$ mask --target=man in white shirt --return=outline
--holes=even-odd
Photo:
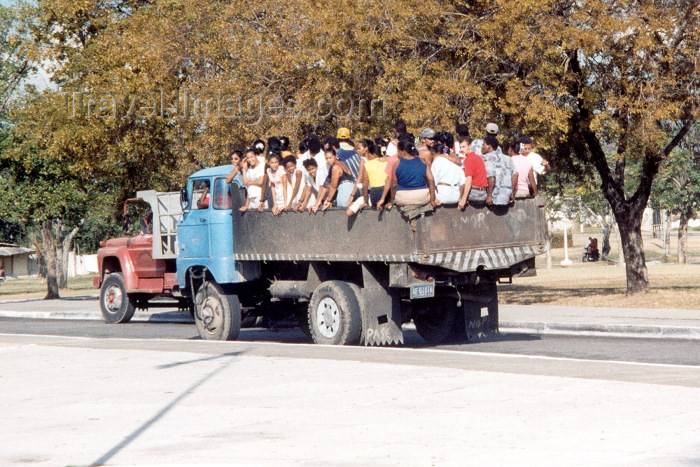
[[[529,136],[525,136],[520,139],[522,150],[522,154],[526,159],[532,163],[532,164],[536,182],[539,175],[543,175],[550,172],[550,163],[537,153],[532,151],[532,141]]]

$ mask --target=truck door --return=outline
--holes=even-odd
[[[210,248],[209,219],[210,221],[212,199],[210,181],[209,179],[194,179],[188,191],[190,194],[190,210],[184,213],[182,222],[179,226],[180,255],[185,258],[208,258],[210,255]]]

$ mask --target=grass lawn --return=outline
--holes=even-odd
[[[688,250],[690,261],[698,264],[680,265],[660,262],[663,258],[662,241],[646,234],[644,240],[645,253],[648,263],[648,272],[653,292],[643,297],[626,295],[625,268],[613,262],[581,263],[581,254],[589,236],[597,236],[602,247],[601,231],[589,230],[583,233],[574,233],[574,246],[569,249],[569,258],[574,261],[573,265],[565,267],[559,265],[565,254],[563,248],[551,250],[552,268],[546,269],[546,255],[537,256],[537,276],[530,278],[515,278],[513,284],[499,285],[500,303],[535,305],[539,304],[575,306],[591,306],[700,309],[700,232],[690,232]],[[0,287],[0,299],[29,298],[42,298],[46,292],[46,279],[10,279]],[[69,278],[69,287],[60,291],[61,296],[96,294],[97,290],[92,288],[92,275]],[[611,259],[616,260],[619,256],[619,243],[616,236],[611,237]],[[676,238],[675,233],[672,237],[670,261],[675,261]]]
[[[42,298],[46,295],[47,287],[45,278],[20,278],[18,279],[9,279],[0,286],[0,299],[38,298]],[[70,296],[92,294],[97,294],[99,290],[92,287],[92,281],[96,274],[87,275],[68,278],[68,288],[60,290],[60,296]]]
[[[569,248],[569,259],[575,261],[573,265],[563,267],[559,264],[564,258],[564,248],[552,249],[552,269],[546,269],[546,255],[537,256],[537,276],[529,278],[515,278],[513,284],[499,286],[500,299],[501,303],[533,305],[537,304],[575,306],[589,306],[700,309],[700,264],[681,265],[663,262],[663,247],[661,239],[653,238],[647,233],[644,237],[644,247],[647,266],[652,292],[644,296],[626,296],[625,268],[613,262],[581,263],[581,255],[589,237],[597,237],[602,248],[602,235],[600,231],[590,230],[582,234],[574,233],[574,246]],[[700,232],[689,232],[688,243],[688,254],[690,263],[700,263]],[[619,256],[619,241],[617,236],[612,236],[610,259],[616,260]],[[676,261],[677,239],[675,231],[671,239],[671,257],[666,261]]]

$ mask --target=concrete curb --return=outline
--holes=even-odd
[[[0,311],[0,317],[12,318],[35,319],[52,319],[75,320],[103,321],[103,317],[100,313],[88,312],[35,312],[13,311]],[[134,322],[180,323],[194,323],[194,321],[188,313],[170,312],[151,313],[141,312],[136,312],[130,321]]]
[[[508,322],[501,322],[498,327],[504,331],[513,333],[518,332],[541,334],[584,335],[618,337],[654,338],[700,340],[700,327],[665,326],[618,324],[579,324]]]
[[[95,294],[89,295],[83,295],[62,297],[57,300],[68,301],[80,301],[95,300],[99,299],[99,295]],[[0,304],[11,303],[21,303],[37,301],[44,301],[44,298],[20,298],[18,299],[8,299],[0,300]]]
[[[654,338],[700,340],[700,327],[665,326],[618,324],[595,324],[527,322],[501,322],[499,326],[501,331],[508,333],[521,333],[571,335],[585,335],[607,337]],[[95,321],[102,321],[102,315],[98,312],[37,312],[15,311],[0,311],[0,317],[13,318],[38,319],[88,320]],[[131,321],[135,322],[172,323],[195,323],[188,312],[136,312]]]

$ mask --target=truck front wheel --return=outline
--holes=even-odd
[[[309,305],[308,311],[309,327],[313,341],[318,344],[335,345],[350,345],[359,343],[362,330],[362,316],[359,300],[353,288],[347,283],[342,281],[333,280],[321,283],[313,293]]]
[[[100,299],[100,306],[105,322],[110,323],[128,323],[133,316],[135,311],[134,303],[126,292],[123,277],[121,273],[111,273],[104,280],[101,288]]]
[[[208,282],[198,290],[195,299],[195,310],[194,317],[196,326],[201,337],[206,340],[235,340],[239,335],[241,324],[241,314],[240,303],[236,295],[225,293],[217,283]]]

